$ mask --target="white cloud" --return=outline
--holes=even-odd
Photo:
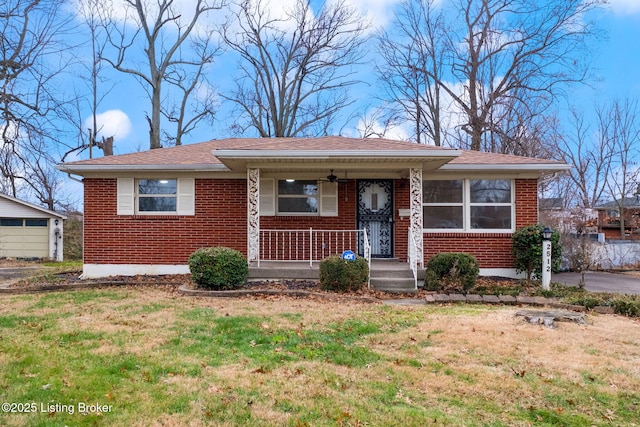
[[[127,114],[120,110],[109,110],[96,115],[98,134],[99,137],[106,137],[114,136],[115,141],[122,140],[128,136],[131,130],[132,124]],[[91,116],[85,120],[85,128],[92,128],[93,126]]]
[[[633,14],[640,13],[640,0],[608,0],[608,6],[614,13],[624,15],[629,15]]]
[[[346,0],[346,4],[354,8],[371,23],[373,28],[382,28],[386,27],[393,17],[393,8],[403,0]]]

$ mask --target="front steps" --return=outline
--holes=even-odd
[[[407,262],[403,262],[396,259],[371,259],[370,284],[372,289],[392,293],[417,293],[412,272]],[[258,268],[253,262],[249,269],[249,280],[270,280],[274,281],[289,280],[319,280],[319,262],[314,262],[312,266],[307,262],[263,261]],[[425,278],[418,276],[419,283]]]
[[[371,288],[384,292],[395,293],[417,293],[413,274],[408,263],[400,261],[396,259],[373,259],[371,263],[370,280]]]

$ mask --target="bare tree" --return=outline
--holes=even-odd
[[[436,0],[408,0],[401,4],[389,31],[378,36],[378,50],[383,60],[377,67],[377,73],[387,93],[388,100],[398,105],[401,112],[408,116],[414,125],[414,137],[417,143],[432,143],[437,146],[445,145],[447,128],[443,126],[444,115],[443,98],[438,81],[443,78],[444,40],[445,29],[443,16],[437,13]],[[391,116],[396,116],[398,111],[390,110]],[[429,69],[429,73],[420,71]]]
[[[338,113],[354,101],[348,97],[347,89],[358,82],[352,67],[362,59],[362,46],[365,41],[365,25],[354,9],[348,7],[344,0],[323,4],[315,17],[308,0],[297,0],[294,9],[287,12],[285,17],[274,17],[270,15],[267,5],[259,0],[253,1],[247,0],[238,5],[234,21],[223,29],[224,40],[231,49],[240,55],[241,61],[239,65],[240,77],[234,92],[224,97],[237,105],[240,116],[245,120],[235,124],[237,133],[243,133],[251,127],[262,137],[287,137],[311,134],[327,134]]]
[[[212,62],[218,51],[208,40],[211,35],[202,28],[196,28],[211,11],[220,9],[225,5],[224,0],[196,0],[190,17],[183,16],[177,9],[177,2],[173,0],[124,0],[127,17],[122,22],[112,17],[108,23],[107,31],[109,43],[116,51],[112,57],[105,55],[102,59],[110,63],[116,70],[135,76],[148,92],[151,103],[151,117],[146,116],[149,123],[150,149],[161,148],[161,122],[163,114],[179,124],[171,139],[176,145],[180,145],[183,137],[201,119],[211,113],[210,109],[202,114],[198,113],[189,125],[185,125],[184,116],[186,107],[179,109],[178,120],[171,106],[163,113],[163,105],[167,103],[167,91],[163,91],[163,83],[178,85],[181,90],[180,105],[185,105],[184,96],[189,97],[193,92],[190,87],[196,88],[201,78],[203,67]],[[132,51],[139,46],[143,47],[140,53],[145,60],[141,63]],[[197,52],[189,57],[185,53],[189,44]],[[146,70],[137,64],[146,65]]]
[[[583,112],[572,110],[570,119],[566,125],[557,131],[555,140],[565,162],[571,165],[572,169],[568,173],[573,184],[578,206],[585,208],[592,208],[601,202],[605,189],[606,182],[610,175],[612,164],[613,149],[609,131],[610,124],[603,110],[599,109],[596,113],[597,117],[595,130],[585,120]]]
[[[608,125],[608,132],[607,137],[611,144],[612,152],[609,178],[605,180],[607,191],[616,204],[619,212],[621,238],[625,238],[627,225],[625,221],[626,206],[629,204],[628,197],[638,195],[640,182],[640,167],[637,163],[640,159],[640,113],[637,100],[614,100],[604,114],[600,114],[601,122],[606,121]],[[637,204],[636,196],[632,201]]]
[[[519,120],[527,126],[530,117],[538,116],[551,106],[570,84],[586,81],[589,68],[586,41],[598,34],[592,22],[588,21],[589,13],[601,4],[602,0],[550,0],[543,2],[524,0],[459,0],[448,9],[444,6],[437,14],[430,14],[430,26],[417,27],[411,48],[432,33],[434,28],[442,28],[444,50],[438,48],[440,41],[433,43],[427,66],[414,61],[406,61],[405,74],[420,73],[451,100],[464,117],[461,127],[466,137],[459,145],[475,150],[496,150],[497,139],[491,140],[491,134],[498,138],[503,131],[499,118],[505,117],[506,111],[518,109]],[[426,9],[425,0],[408,0],[404,10]],[[440,69],[432,66],[437,63],[441,64]]]
[[[68,47],[62,41],[69,28],[70,20],[61,13],[62,2],[51,0],[8,0],[0,3],[0,170],[4,181],[1,186],[9,194],[17,197],[23,183],[32,189],[48,187],[52,190],[44,190],[37,194],[37,198],[48,207],[52,207],[55,186],[51,184],[50,174],[43,172],[52,161],[51,153],[61,141],[61,130],[57,120],[69,100],[59,88],[63,69],[68,65],[66,51]]]

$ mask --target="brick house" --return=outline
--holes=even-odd
[[[538,222],[538,178],[543,174],[569,169],[566,164],[547,160],[451,149],[383,139],[353,139],[341,137],[256,139],[228,139],[60,164],[59,171],[84,177],[84,278],[120,274],[161,274],[188,273],[187,261],[190,254],[200,247],[222,245],[232,247],[244,253],[253,265],[268,261],[313,261],[347,249],[374,258],[390,258],[421,267],[432,255],[445,251],[464,251],[477,256],[483,275],[513,276],[515,272],[511,251],[511,237],[514,229]]]

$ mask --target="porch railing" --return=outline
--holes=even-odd
[[[364,229],[358,231],[361,231],[363,235],[363,255],[364,257],[367,261],[369,269],[369,273],[367,281],[367,287],[370,288],[371,286],[370,282],[371,274],[371,247],[367,231],[366,229],[365,229]]]
[[[371,254],[371,247],[366,230],[316,230],[311,229],[281,230],[260,230],[260,250],[258,264],[262,261],[308,261],[311,268],[314,261],[319,261],[328,256],[342,253],[346,250],[351,250],[362,253],[370,266]]]
[[[408,230],[408,260],[414,279],[414,284],[416,290],[417,288],[417,282],[418,260],[418,250],[414,235],[410,227]]]

